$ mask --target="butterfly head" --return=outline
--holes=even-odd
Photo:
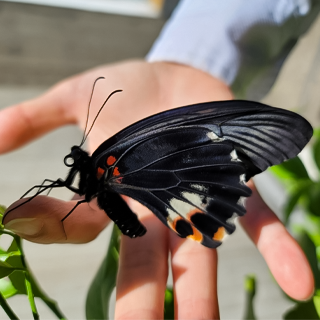
[[[79,171],[83,170],[87,166],[90,161],[90,157],[88,153],[80,148],[79,146],[74,146],[71,148],[71,152],[64,158],[64,162],[67,167],[72,167],[79,170]]]

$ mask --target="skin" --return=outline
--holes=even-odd
[[[98,82],[92,104],[91,115],[95,115],[107,95],[114,90],[123,88],[123,93],[118,93],[112,97],[98,119],[89,136],[89,151],[92,153],[100,143],[130,124],[148,116],[174,107],[207,101],[232,99],[232,93],[228,87],[218,79],[191,67],[166,62],[150,63],[142,61],[130,61],[117,64],[103,66],[73,77],[59,83],[42,96],[11,107],[0,112],[1,153],[10,151],[60,126],[74,123],[84,130],[88,102],[93,81],[98,77],[105,76],[106,80]],[[119,270],[117,284],[117,300],[115,314],[115,319],[160,319],[163,315],[163,298],[168,272],[167,257],[171,253],[174,283],[176,319],[219,319],[219,312],[217,296],[217,251],[204,247],[193,241],[181,239],[167,228],[147,209],[131,199],[127,198],[128,203],[148,230],[146,236],[136,239],[122,237]],[[312,295],[314,288],[313,276],[305,256],[300,248],[275,215],[266,205],[250,181],[249,185],[253,190],[253,195],[247,202],[247,215],[240,220],[242,225],[265,259],[276,280],[285,292],[293,298],[301,300],[306,299]],[[83,243],[92,240],[107,226],[110,221],[106,214],[98,209],[95,201],[80,206],[64,223],[67,240],[59,220],[75,205],[75,200],[67,202],[45,196],[39,196],[29,203],[11,212],[4,219],[5,226],[12,227],[12,222],[16,219],[35,218],[26,222],[30,231],[35,224],[37,232],[31,236],[27,231],[19,234],[27,240],[39,243]],[[16,202],[11,207],[15,206],[20,202]]]

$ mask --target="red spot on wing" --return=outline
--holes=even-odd
[[[118,167],[115,167],[113,171],[113,176],[117,176],[121,174],[120,173],[118,169]]]
[[[116,162],[116,158],[114,156],[110,156],[108,157],[106,163],[107,161],[107,165],[111,166],[112,165]]]
[[[96,175],[97,179],[100,179],[103,175],[105,172],[105,170],[99,167],[98,167]]]
[[[119,184],[123,183],[122,182],[123,177],[119,177],[119,178],[114,179],[114,183],[115,182]]]

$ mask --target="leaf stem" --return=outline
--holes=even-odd
[[[35,304],[34,295],[32,289],[29,273],[30,272],[25,271],[24,273],[25,277],[25,282],[28,298],[33,315],[34,320],[38,320],[39,319],[39,315]]]
[[[17,320],[19,319],[15,313],[13,311],[2,294],[0,291],[0,304],[8,316],[11,320]]]
[[[45,296],[44,296],[40,298],[42,299],[42,300],[55,315],[61,320],[65,320],[67,319],[59,308],[58,304],[53,300]]]

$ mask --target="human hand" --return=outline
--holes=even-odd
[[[84,128],[87,110],[87,103],[93,81],[100,76],[104,76],[107,80],[98,82],[93,98],[89,123],[93,119],[102,103],[110,92],[117,89],[123,89],[123,93],[116,94],[111,98],[96,122],[88,139],[89,152],[93,152],[99,144],[123,128],[136,121],[158,112],[179,106],[207,101],[232,99],[232,94],[224,84],[207,74],[189,67],[167,63],[149,63],[134,61],[98,68],[64,81],[39,98],[21,104],[0,112],[0,119],[3,125],[0,129],[0,136],[4,137],[0,152],[9,151],[59,126],[74,123]],[[181,239],[162,225],[160,221],[143,206],[132,200],[128,200],[133,211],[137,213],[148,231],[144,237],[136,239],[123,237],[121,244],[120,264],[117,288],[116,318],[143,318],[160,319],[163,314],[163,298],[168,272],[167,260],[169,250],[171,253],[174,284],[176,318],[219,318],[216,287],[216,268],[217,262],[216,251],[204,247],[194,242]],[[108,216],[93,203],[82,205],[64,222],[65,234],[60,221],[74,205],[74,201],[64,202],[50,197],[40,196],[27,204],[11,212],[4,220],[4,224],[28,240],[41,243],[64,242],[80,243],[92,240],[109,222]],[[245,217],[243,225],[261,251],[279,283],[286,292],[295,298],[306,299],[313,291],[312,275],[306,259],[296,243],[275,218],[274,214],[263,207],[258,197],[254,196],[252,201],[248,203],[248,216],[253,216],[253,222]],[[12,224],[20,218],[36,218],[35,220],[23,221],[24,233]],[[285,274],[279,267],[278,261],[287,266]],[[257,204],[263,214],[253,214]],[[265,241],[270,238],[280,237],[282,241]],[[307,277],[301,278],[302,270]]]

